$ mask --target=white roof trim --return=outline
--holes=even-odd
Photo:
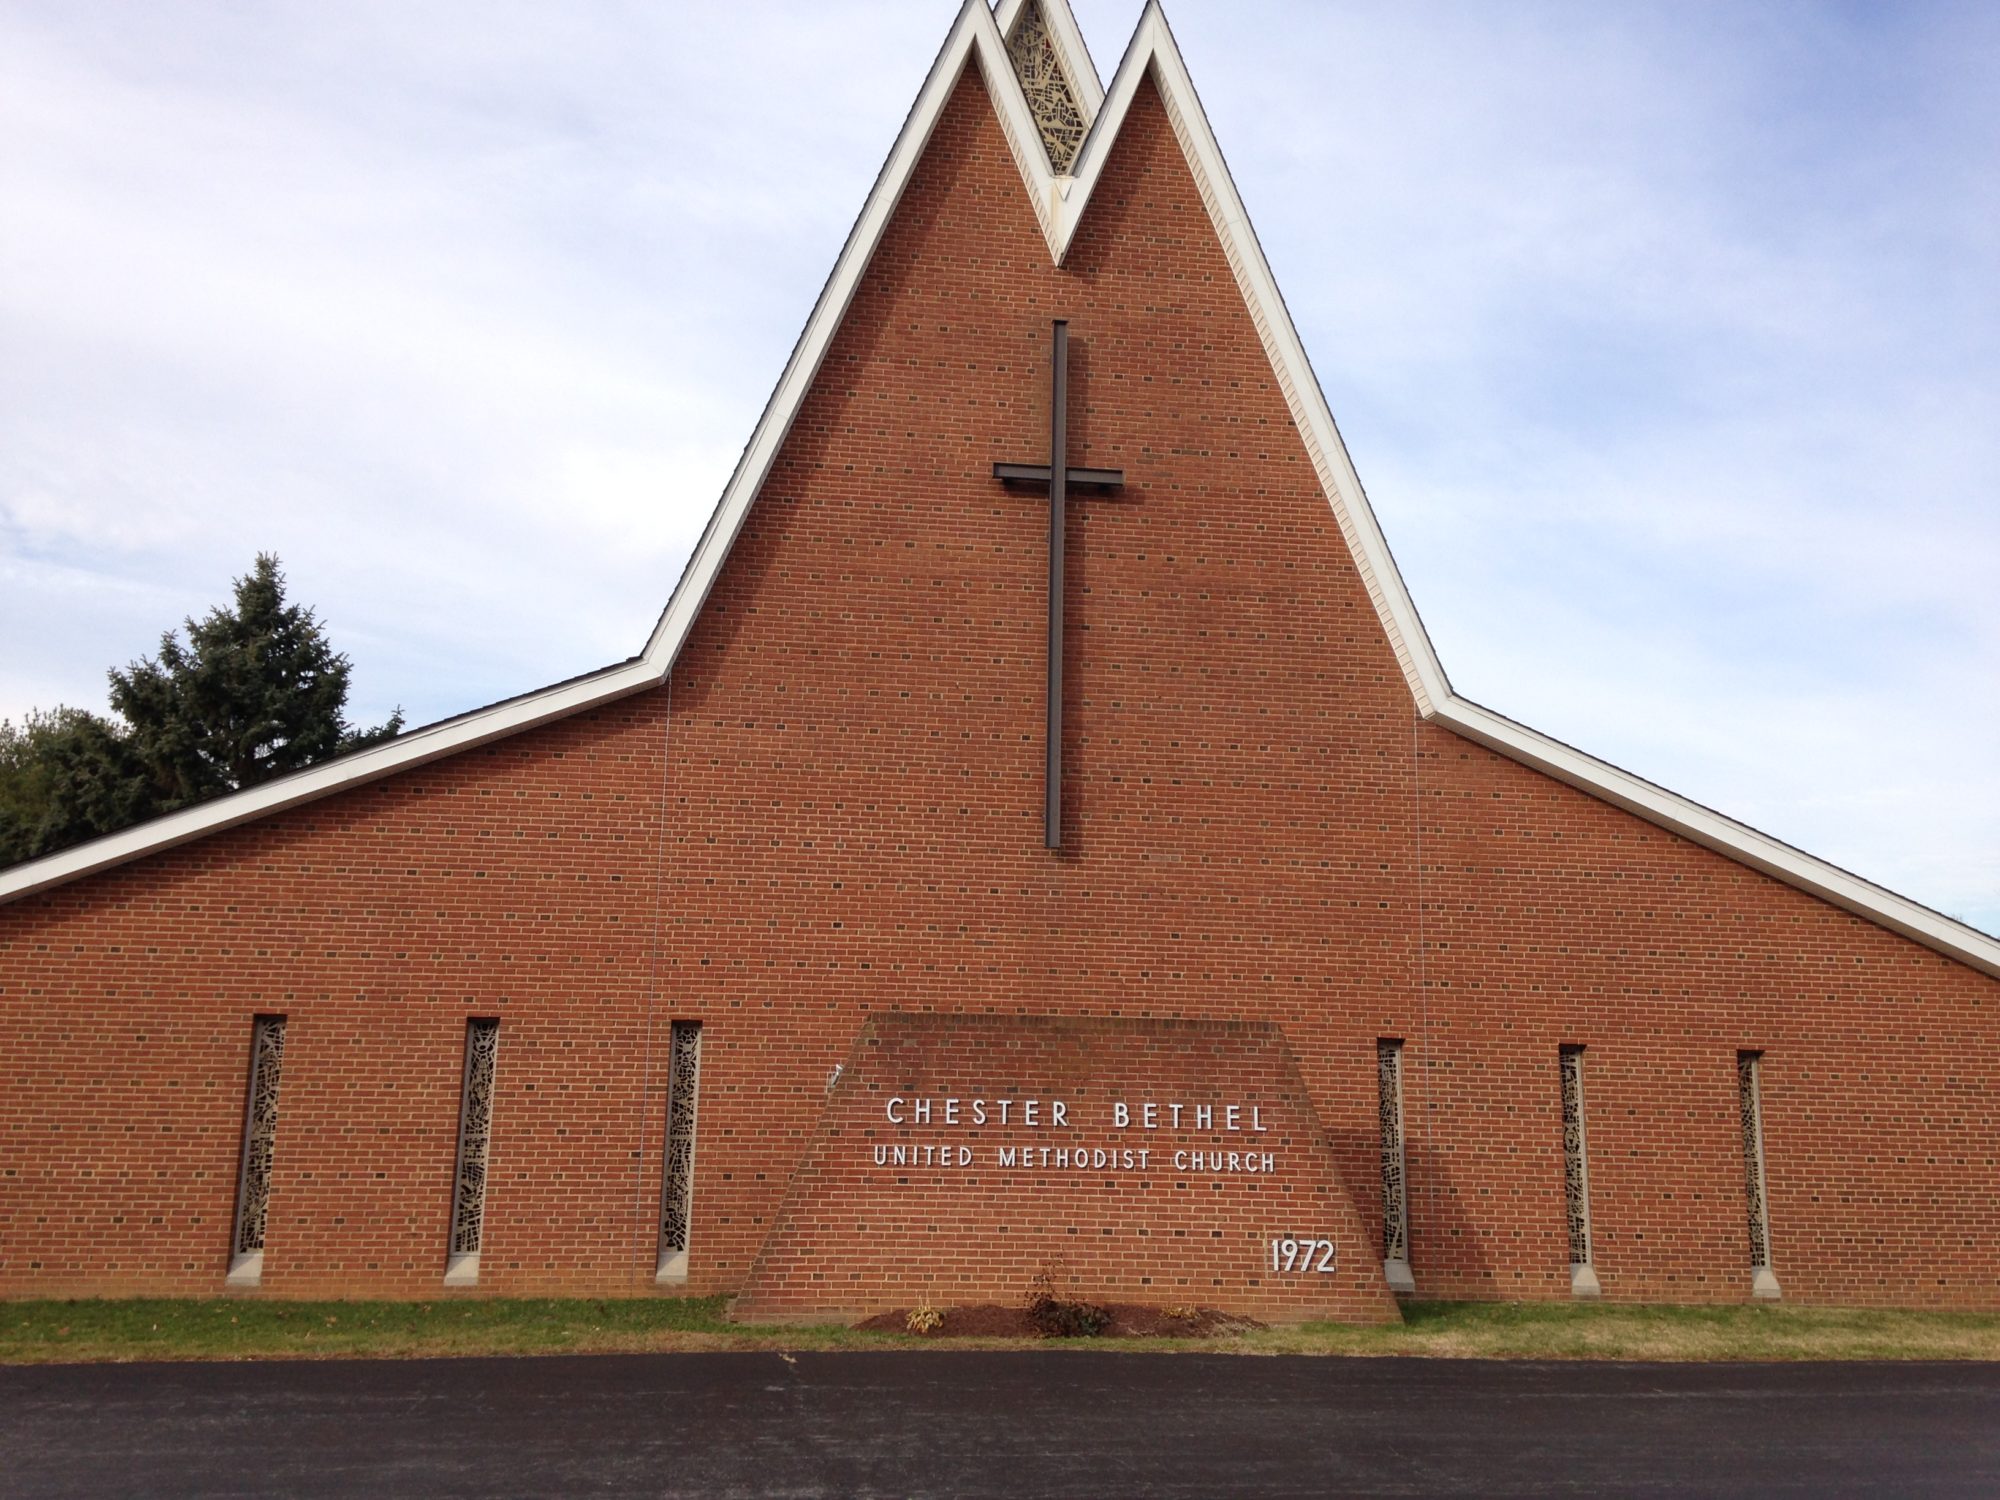
[[[1290,409],[1421,716],[1751,867],[1999,978],[1999,941],[1461,698],[1452,691],[1377,523],[1228,171],[1158,0],[1149,0],[1108,89],[1101,89],[1066,0],[1040,0],[1090,125],[1069,177],[1052,174],[1005,47],[1003,30],[1026,0],[1001,0],[999,18],[980,0],[965,0],[724,493],[643,653],[628,663],[405,735],[387,743],[0,873],[1,903],[654,686],[665,679],[804,400],[858,284],[966,64],[979,66],[1054,260],[1061,264],[1143,77],[1152,76]]]
[[[1965,963],[1989,975],[2000,977],[2000,942],[1932,910],[1682,796],[1534,730],[1469,700],[1453,696],[1432,717],[1433,722],[1720,854]]]
[[[0,904],[29,894],[471,748],[659,684],[660,672],[640,660],[634,661],[408,733],[387,742],[257,786],[190,807],[0,873]]]

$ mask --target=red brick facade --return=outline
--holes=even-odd
[[[219,1290],[228,1264],[253,1017],[289,1017],[262,1286],[266,1294],[436,1295],[444,1273],[466,1017],[501,1018],[481,1292],[653,1292],[671,1021],[704,1025],[688,1289],[742,1290],[759,1262],[805,1243],[771,1236],[829,1124],[827,1078],[884,1013],[1275,1025],[1321,1123],[1348,1269],[1380,1250],[1376,1041],[1404,1040],[1412,1265],[1422,1295],[1540,1298],[1570,1294],[1557,1048],[1586,1046],[1594,1262],[1607,1298],[1736,1301],[1751,1284],[1735,1058],[1760,1049],[1773,1263],[1788,1300],[2000,1307],[2000,983],[1422,721],[1292,420],[1158,96],[1143,85],[1064,267],[1054,268],[976,73],[961,81],[667,686],[0,907],[0,1294]],[[1069,528],[1066,849],[1040,846],[1045,501],[998,487],[990,465],[1046,451],[1048,321],[1072,320],[1071,462],[1123,468],[1124,491],[1074,505]],[[904,1304],[930,1270],[862,1246],[829,1311]],[[986,1293],[1026,1286],[1040,1242],[1075,1223],[1072,1200],[1046,1193],[1036,1233],[994,1248]],[[1121,1293],[1163,1272],[1136,1234],[1090,1264]],[[856,1183],[815,1203],[864,1224],[899,1212],[889,1185]],[[1231,1211],[1226,1227],[1247,1246],[1294,1227]],[[1239,1282],[1160,1300],[1270,1305]]]

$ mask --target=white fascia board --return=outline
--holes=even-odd
[[[1716,852],[1919,943],[1992,977],[2000,977],[2000,941],[1704,806],[1454,694],[1431,716],[1432,722]]]
[[[661,672],[640,659],[595,674],[448,720],[263,784],[194,806],[0,872],[0,904],[438,759],[658,685]]]
[[[1099,108],[1079,146],[1062,199],[1062,221],[1058,238],[1052,245],[1057,264],[1061,264],[1102,174],[1138,88],[1152,61],[1153,43],[1160,28],[1156,5],[1148,4],[1121,58]]]

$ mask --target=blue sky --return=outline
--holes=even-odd
[[[2000,928],[2000,422],[2000,10],[1987,5],[1178,3],[1168,15],[1372,501],[1455,685],[1469,696],[1990,931]],[[356,716],[434,718],[622,658],[639,648],[765,399],[955,10],[951,4],[173,4],[3,0],[0,31],[0,717],[63,702],[102,706],[104,668],[152,649],[162,628],[221,599],[257,549],[274,550],[356,664]],[[1077,0],[1078,20],[1107,73],[1138,15],[1137,0]]]

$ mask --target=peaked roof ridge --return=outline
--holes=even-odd
[[[1472,702],[1452,691],[1351,461],[1158,0],[1147,1],[1108,88],[1100,85],[1067,0],[1001,0],[996,13],[982,0],[964,0],[732,474],[641,654],[626,662],[407,733],[391,741],[0,872],[1,903],[659,685],[666,680],[789,430],[964,67],[978,66],[1055,264],[1062,264],[1142,82],[1151,76],[1329,504],[1404,675],[1420,716],[1684,837],[1998,978],[2000,940]],[[1028,3],[1039,3],[1088,123],[1069,174],[1057,175],[1049,163],[1003,33]]]

